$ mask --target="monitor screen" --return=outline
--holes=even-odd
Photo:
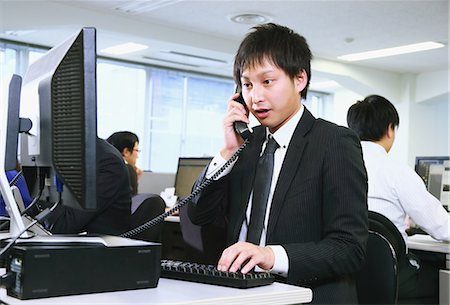
[[[50,50],[31,65],[25,74],[21,93],[21,116],[31,118],[33,125],[28,136],[22,138],[19,159],[23,166],[39,168],[48,168],[46,180],[50,185],[50,197],[62,196],[63,202],[86,209],[93,209],[97,208],[96,199],[96,150],[97,128],[96,73],[96,30],[92,28],[84,28],[59,45]],[[60,184],[54,181],[60,181],[63,185],[61,194]],[[56,202],[57,198],[50,199]]]
[[[450,158],[449,156],[426,156],[422,157],[416,157],[415,170],[424,182],[428,190],[439,199],[441,179],[442,179],[442,171],[444,167],[444,161],[449,160]]]
[[[177,170],[175,180],[175,195],[177,195],[179,199],[181,199],[190,195],[193,186],[198,177],[207,165],[208,165],[212,158],[208,157],[200,158],[184,158],[179,158]]]

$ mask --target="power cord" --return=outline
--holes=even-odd
[[[179,209],[183,206],[189,202],[221,175],[237,158],[250,141],[247,138],[245,141],[226,163],[220,168],[214,174],[211,178],[205,180],[193,190],[191,194],[183,199],[178,203],[171,209],[162,214],[139,226],[131,230],[121,234],[120,237],[130,238],[142,232],[147,230],[163,221],[167,217],[180,210]]]
[[[2,259],[5,254],[16,242],[20,237],[34,225],[39,222],[39,223],[43,224],[44,221],[55,208],[59,205],[61,201],[57,201],[51,208],[47,208],[38,214],[33,221],[29,223],[26,227],[13,238],[9,241],[9,242],[0,252],[0,259]]]
[[[18,181],[22,176],[23,172],[21,168],[14,177],[9,183],[10,188],[11,187],[16,185]]]

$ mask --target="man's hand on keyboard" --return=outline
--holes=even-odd
[[[247,273],[257,266],[264,270],[269,270],[273,267],[275,259],[273,251],[270,247],[265,247],[257,246],[251,243],[245,242],[238,242],[224,250],[218,263],[217,270],[224,271],[235,272],[239,270],[243,273]]]

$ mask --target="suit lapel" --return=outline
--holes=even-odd
[[[270,237],[274,229],[283,206],[285,197],[291,186],[294,177],[297,173],[300,162],[305,148],[306,148],[308,141],[306,135],[313,126],[315,119],[309,111],[305,108],[304,112],[294,132],[285,157],[275,189],[271,207],[267,231],[266,241],[270,241]]]

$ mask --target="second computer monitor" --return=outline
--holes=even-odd
[[[210,157],[195,158],[179,157],[178,165],[175,180],[175,194],[179,198],[183,198],[189,196],[192,190],[193,185],[203,170],[209,163],[212,158]]]

